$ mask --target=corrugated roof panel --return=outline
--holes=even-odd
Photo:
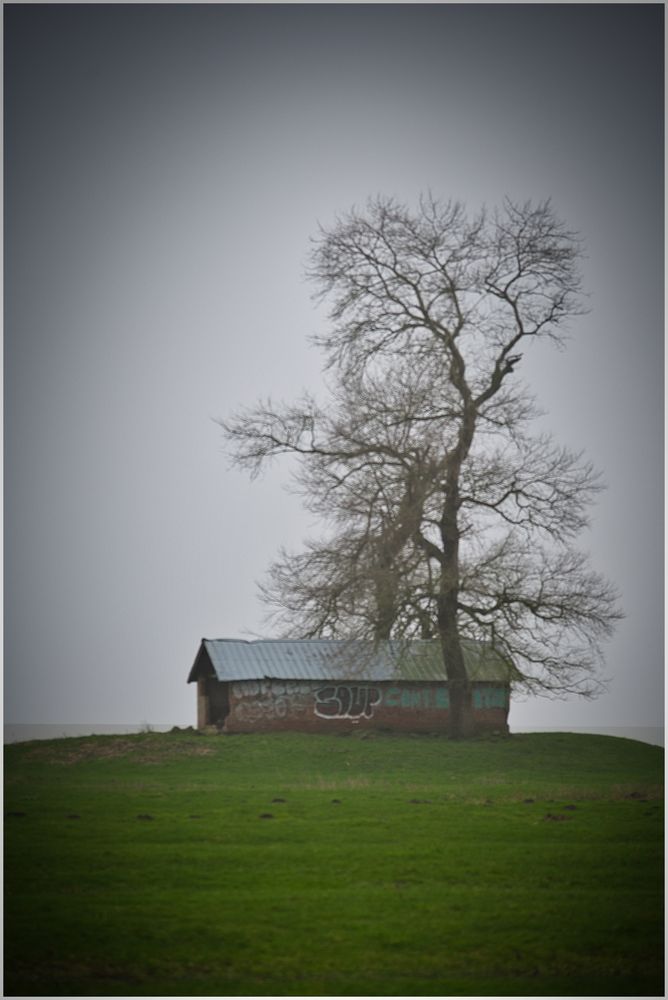
[[[356,640],[259,640],[203,639],[202,644],[206,650],[219,680],[224,681],[270,679],[293,680],[358,680],[373,681],[392,680],[445,681],[446,677],[439,643],[432,641],[389,641],[378,644]],[[508,681],[513,667],[490,646],[464,641],[462,645],[470,680]]]

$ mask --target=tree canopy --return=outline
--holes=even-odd
[[[533,397],[517,376],[525,346],[543,339],[561,345],[570,321],[582,311],[579,238],[560,221],[549,202],[517,204],[507,199],[498,210],[469,216],[462,204],[423,197],[416,212],[382,196],[342,217],[313,240],[308,275],[330,307],[328,331],[314,339],[324,353],[329,393],[325,404],[306,394],[294,404],[258,403],[222,422],[234,462],[256,476],[268,461],[282,453],[298,457],[294,483],[308,509],[321,518],[324,532],[297,553],[280,552],[261,591],[282,634],[292,637],[438,638],[450,686],[453,736],[471,731],[470,690],[461,649],[462,638],[487,642],[515,662],[517,681],[532,692],[595,694],[601,684],[602,646],[620,616],[614,587],[592,569],[576,545],[602,481],[588,460],[532,429],[538,412]]]

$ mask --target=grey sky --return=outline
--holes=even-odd
[[[586,240],[591,313],[576,324],[568,351],[534,350],[525,357],[525,373],[548,411],[545,423],[563,443],[585,449],[609,483],[584,543],[597,567],[618,582],[627,615],[608,651],[611,692],[594,703],[531,701],[513,707],[510,725],[659,725],[663,707],[663,6],[658,5],[172,5],[5,5],[5,715],[10,722],[194,722],[194,692],[184,684],[201,636],[242,636],[263,631],[256,585],[279,545],[297,546],[313,525],[285,490],[286,468],[277,467],[255,484],[228,468],[215,418],[260,396],[289,397],[321,383],[320,359],[306,338],[326,321],[302,276],[310,236],[337,214],[379,192],[413,203],[422,189],[464,200],[473,209],[502,200],[551,197],[557,210]]]

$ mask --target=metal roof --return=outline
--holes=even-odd
[[[265,640],[203,639],[188,680],[192,681],[202,674],[202,654],[207,655],[219,681],[257,680],[261,679],[340,681],[350,680],[379,681],[394,680],[447,681],[439,642],[426,640],[372,642],[359,640]],[[463,640],[462,646],[469,679],[476,681],[508,681],[513,671],[512,664],[489,645]]]

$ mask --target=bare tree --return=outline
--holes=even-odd
[[[309,274],[331,305],[331,331],[316,339],[325,354],[330,383],[330,401],[323,407],[307,396],[291,406],[261,403],[222,422],[235,462],[256,476],[267,461],[282,453],[300,457],[295,483],[309,509],[321,517],[327,532],[299,554],[281,553],[262,591],[283,631],[291,636],[438,637],[450,688],[452,736],[465,736],[473,730],[470,688],[461,639],[485,640],[515,662],[518,680],[532,691],[596,693],[602,646],[619,616],[614,588],[589,568],[586,558],[573,547],[601,483],[590,462],[529,429],[537,411],[530,395],[516,377],[523,344],[547,339],[561,344],[567,322],[581,311],[578,239],[558,219],[549,203],[518,205],[506,200],[501,210],[468,218],[461,204],[442,204],[429,196],[414,214],[390,199],[376,198],[363,213],[351,212],[313,242]]]

